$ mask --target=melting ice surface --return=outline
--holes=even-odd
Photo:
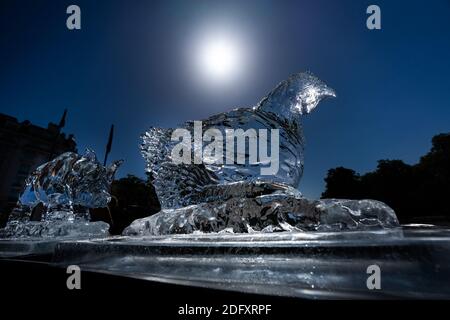
[[[227,153],[223,152],[223,163],[205,164],[175,164],[171,155],[172,148],[179,142],[171,139],[173,129],[150,128],[143,136],[141,151],[147,162],[147,170],[154,178],[154,185],[163,209],[156,215],[135,221],[124,231],[124,235],[157,235],[202,232],[225,232],[240,233],[290,231],[311,231],[354,230],[398,227],[398,221],[393,210],[383,203],[372,200],[341,200],[337,199],[309,200],[303,197],[297,189],[303,172],[304,137],[302,131],[301,118],[314,110],[322,99],[336,96],[334,90],[310,73],[297,73],[283,81],[254,107],[238,109],[212,116],[202,122],[203,132],[209,129],[221,130],[224,136],[227,129],[279,129],[279,171],[273,175],[261,175],[261,167],[264,163],[251,163],[250,146],[246,144],[244,164],[227,164]],[[192,121],[181,125],[195,136],[195,126]],[[195,143],[192,152],[195,158],[195,149],[199,147]]]
[[[70,264],[77,264],[84,270],[97,271],[161,282],[262,294],[296,297],[335,299],[381,299],[404,298],[449,299],[450,288],[447,284],[450,280],[450,230],[422,225],[399,228],[345,232],[306,232],[252,233],[201,233],[158,236],[126,237],[60,243],[54,259],[64,267]],[[381,268],[381,290],[368,290],[367,283],[369,275],[366,271],[368,267],[375,264]]]
[[[114,162],[110,167],[105,167],[98,162],[94,152],[87,150],[83,156],[69,151],[61,155],[37,168],[27,179],[25,189],[21,195],[17,205],[11,214],[6,227],[0,231],[0,237],[7,238],[48,238],[66,236],[75,237],[108,235],[109,225],[103,222],[90,222],[89,208],[106,207],[110,199],[109,189],[116,171],[121,161]]]

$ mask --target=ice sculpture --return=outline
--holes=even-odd
[[[256,181],[279,182],[297,188],[303,172],[303,161],[304,139],[302,131],[301,116],[312,112],[321,100],[328,97],[335,97],[335,91],[309,72],[295,74],[281,83],[274,89],[253,108],[240,108],[224,113],[220,113],[202,121],[202,131],[205,132],[209,129],[220,130],[225,136],[228,129],[241,129],[245,131],[249,129],[279,129],[279,170],[275,175],[261,176],[260,167],[265,165],[259,158],[257,163],[251,163],[248,145],[244,156],[246,164],[227,164],[227,153],[224,151],[222,164],[203,164],[175,165],[171,155],[172,148],[179,142],[171,139],[173,129],[150,128],[142,137],[143,141],[141,148],[142,153],[147,162],[147,171],[153,175],[155,188],[161,203],[162,207],[182,207],[197,202],[192,202],[191,198],[206,185],[245,181]],[[195,137],[194,122],[190,121],[181,126],[190,131]],[[269,144],[272,137],[267,136]],[[202,148],[208,143],[203,141]],[[194,144],[193,153],[197,147]]]
[[[109,225],[104,222],[90,222],[89,208],[106,207],[111,198],[109,189],[116,171],[122,161],[116,161],[109,167],[105,167],[99,163],[93,151],[87,150],[84,155],[68,152],[61,155],[37,168],[27,179],[25,189],[21,195],[16,207],[13,211],[5,228],[0,231],[0,237],[7,238],[13,238],[75,236],[81,236],[108,235]]]
[[[381,202],[373,200],[343,200],[337,199],[309,200],[303,197],[296,189],[277,183],[266,183],[265,182],[240,182],[204,188],[205,198],[201,203],[180,208],[166,209],[152,216],[134,221],[128,228],[124,230],[124,235],[135,236],[173,234],[182,234],[198,232],[218,232],[241,233],[288,231],[316,231],[367,230],[394,227],[398,226],[398,221],[393,210]]]
[[[282,82],[253,108],[240,108],[213,116],[201,122],[202,133],[209,129],[218,130],[226,135],[228,129],[257,129],[279,130],[279,170],[273,175],[262,175],[259,167],[267,165],[260,160],[251,162],[250,142],[246,147],[244,164],[230,164],[227,160],[228,152],[223,152],[223,159],[217,163],[195,163],[187,164],[173,163],[172,150],[178,142],[172,139],[173,129],[150,128],[142,137],[141,151],[147,162],[147,171],[153,176],[155,188],[163,209],[156,215],[135,221],[124,231],[124,235],[154,235],[201,232],[254,232],[293,231],[350,230],[370,228],[397,227],[398,222],[394,211],[384,204],[373,200],[340,200],[336,199],[310,200],[303,197],[297,189],[303,172],[303,163],[304,141],[301,122],[303,116],[313,111],[322,99],[336,96],[334,91],[310,72],[295,74]],[[191,121],[181,125],[195,138],[196,122]],[[192,152],[195,159],[197,149],[206,146],[204,141],[200,146],[194,140]]]

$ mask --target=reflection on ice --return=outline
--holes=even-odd
[[[402,228],[371,231],[329,232],[293,232],[238,234],[200,234],[138,237],[122,237],[109,239],[60,243],[56,250],[55,261],[64,265],[73,263],[81,266],[82,270],[89,270],[177,284],[284,296],[314,298],[449,298],[450,288],[441,284],[450,282],[450,229],[415,227]],[[382,290],[367,290],[367,266],[377,264],[382,271]]]

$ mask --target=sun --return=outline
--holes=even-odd
[[[238,50],[232,42],[222,39],[218,39],[205,44],[201,51],[201,54],[200,58],[203,62],[204,67],[206,72],[212,76],[222,78],[230,76],[236,68],[238,63]]]
[[[197,63],[199,70],[208,81],[221,82],[225,82],[230,81],[236,78],[242,65],[242,51],[237,41],[233,40],[232,38],[221,36],[214,36],[206,39],[199,45],[197,59]]]

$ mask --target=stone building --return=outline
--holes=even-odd
[[[64,152],[71,151],[76,151],[76,143],[72,135],[67,136],[61,130],[65,123],[66,111],[59,124],[49,123],[47,128],[37,126],[28,121],[19,122],[16,118],[0,113],[0,224],[4,223],[5,215],[9,213],[16,203],[28,175],[41,164],[46,162],[58,155]]]

